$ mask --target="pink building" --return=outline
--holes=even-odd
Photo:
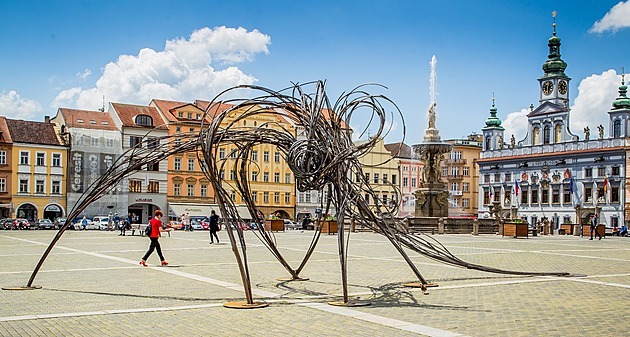
[[[403,143],[391,143],[384,146],[388,150],[398,163],[399,175],[400,179],[398,183],[401,195],[400,203],[401,202],[398,214],[399,217],[411,216],[415,216],[415,199],[414,192],[418,189],[420,182],[423,163],[418,159],[410,146]]]

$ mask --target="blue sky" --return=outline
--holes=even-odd
[[[0,50],[0,116],[43,121],[43,115],[54,115],[59,107],[74,107],[95,110],[102,106],[102,100],[147,105],[152,98],[181,100],[210,99],[222,89],[240,83],[252,83],[274,89],[286,88],[292,82],[305,82],[320,79],[327,80],[329,97],[334,101],[339,94],[363,83],[373,82],[385,85],[387,90],[376,90],[392,99],[403,112],[407,129],[406,142],[412,144],[420,141],[426,127],[426,113],[429,102],[429,65],[432,55],[437,56],[437,124],[443,138],[463,137],[473,132],[480,133],[488,114],[493,94],[507,133],[524,134],[524,115],[529,105],[538,103],[538,81],[548,52],[547,41],[552,32],[552,11],[557,11],[557,31],[562,40],[562,58],[569,64],[566,72],[571,79],[572,128],[576,134],[586,125],[606,124],[606,113],[617,93],[622,65],[630,69],[630,1],[368,1],[30,1],[4,0],[0,3],[0,30],[3,46]],[[387,138],[390,143],[401,139],[402,121],[392,120],[393,130]],[[365,127],[365,122],[358,118],[350,124],[356,128]]]

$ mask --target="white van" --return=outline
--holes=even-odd
[[[98,229],[103,230],[107,230],[108,228],[109,217],[107,216],[95,216],[93,219],[94,224]],[[114,227],[110,228],[113,229],[113,228]]]

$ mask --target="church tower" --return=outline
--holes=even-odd
[[[570,79],[564,72],[567,66],[566,62],[562,60],[560,52],[561,40],[556,34],[555,12],[553,14],[554,19],[552,36],[548,41],[549,52],[547,61],[542,66],[544,73],[542,77],[538,79],[539,83],[539,106],[531,111],[528,115],[528,134],[522,144],[530,146],[561,143],[576,140],[576,136],[572,135],[568,128],[569,122],[569,85]]]
[[[501,126],[501,120],[497,116],[497,109],[494,103],[495,98],[493,96],[492,101],[492,106],[490,110],[490,118],[489,116],[485,123],[487,126],[482,129],[483,133],[483,151],[490,151],[499,150],[504,147],[504,127]]]
[[[628,124],[630,121],[630,98],[627,97],[627,87],[625,84],[625,76],[622,69],[622,80],[621,85],[619,88],[619,97],[614,100],[612,104],[612,109],[608,113],[610,117],[610,126],[609,130],[613,130],[609,136],[613,138],[623,138],[630,137],[630,131],[628,128]]]

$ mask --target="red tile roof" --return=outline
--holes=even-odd
[[[415,158],[412,148],[412,147],[404,143],[398,142],[397,143],[385,144],[384,147],[390,152],[393,157],[402,158],[406,158],[411,159]]]
[[[7,125],[6,119],[4,116],[0,116],[0,133],[1,131],[0,143],[12,143],[12,139]]]
[[[93,129],[117,131],[118,130],[110,114],[106,112],[85,110],[63,108],[59,108],[58,112],[62,115],[66,126],[69,128],[78,128]]]
[[[208,117],[213,118],[220,114],[222,112],[226,110],[230,109],[234,107],[235,106],[231,104],[227,104],[220,102],[214,102],[210,108],[208,112]],[[211,102],[202,100],[195,100],[194,104],[204,111],[209,107]]]
[[[126,127],[149,128],[154,128],[163,130],[167,130],[166,122],[160,115],[156,108],[152,106],[145,106],[117,103],[111,103],[112,106],[122,122],[122,125]],[[152,126],[139,125],[135,123],[135,117],[139,115],[146,115],[152,118],[153,122]]]
[[[64,145],[60,141],[54,129],[54,124],[50,123],[18,120],[8,119],[7,117],[6,121],[10,135],[14,143],[27,143],[31,144],[54,145],[60,146]]]
[[[197,118],[190,119],[185,117],[183,118],[178,117],[178,110],[187,106],[191,106],[199,110],[198,114],[199,113],[203,114],[206,111],[196,104],[183,102],[164,100],[153,99],[149,105],[155,107],[163,113],[170,122],[193,122],[201,123],[201,119],[195,119]],[[210,118],[208,118],[206,122],[210,122]]]

